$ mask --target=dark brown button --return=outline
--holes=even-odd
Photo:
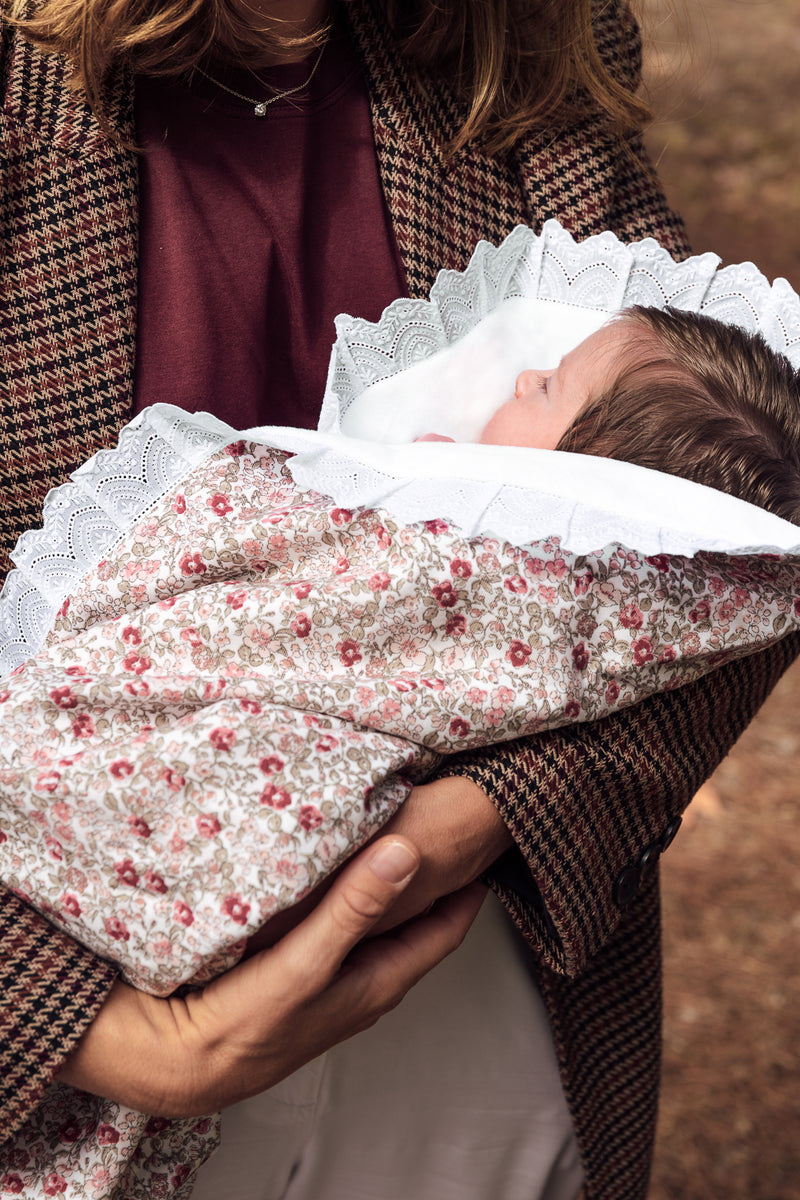
[[[682,823],[682,817],[675,817],[669,823],[661,840],[661,849],[662,853],[667,849],[674,839]]]
[[[620,907],[624,907],[632,901],[638,892],[641,880],[641,869],[637,866],[630,866],[623,869],[617,878],[614,888],[614,897],[616,904]]]
[[[641,873],[641,880],[643,881],[649,876],[653,869],[661,854],[661,842],[650,844],[644,851],[641,856],[639,862],[639,866]]]

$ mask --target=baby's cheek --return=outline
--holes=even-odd
[[[501,406],[492,417],[484,428],[479,440],[483,444],[522,446],[536,446],[535,425],[530,412],[522,405],[518,399],[514,398]]]

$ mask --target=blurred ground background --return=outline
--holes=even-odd
[[[663,860],[666,995],[665,1005],[664,1089],[651,1200],[798,1200],[800,1194],[800,694],[800,665],[792,668],[751,727],[689,809],[677,841]],[[683,214],[695,252],[714,250],[728,263],[751,260],[771,279],[782,274],[800,291],[800,0],[640,0],[637,9],[647,32],[646,81],[658,117],[647,140],[672,205]]]

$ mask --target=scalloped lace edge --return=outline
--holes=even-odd
[[[40,648],[62,603],[84,577],[124,536],[128,530],[198,465],[240,434],[208,413],[190,414],[171,406],[158,404],[143,411],[123,428],[116,447],[101,451],[79,467],[64,484],[52,490],[44,500],[42,528],[23,532],[11,556],[14,565],[0,593],[0,678],[22,663]]]

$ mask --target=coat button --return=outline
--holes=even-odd
[[[667,849],[674,839],[682,823],[682,818],[679,816],[670,821],[662,837],[660,845],[662,853]]]
[[[652,871],[661,854],[661,842],[650,844],[644,851],[641,856],[638,864],[641,872],[641,880],[643,881],[648,878]]]
[[[618,876],[614,888],[614,898],[617,905],[623,907],[630,903],[638,892],[641,880],[641,869],[637,866],[630,866],[623,869]]]

